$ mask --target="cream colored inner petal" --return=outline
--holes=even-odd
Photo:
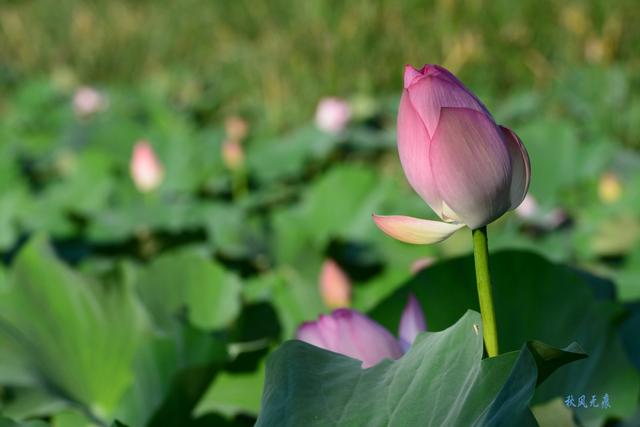
[[[442,201],[442,212],[441,217],[445,222],[450,223],[462,223],[462,221],[459,216],[455,213],[452,208],[445,203],[447,202]]]

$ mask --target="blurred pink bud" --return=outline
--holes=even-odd
[[[436,258],[434,257],[423,257],[425,258],[420,258],[414,261],[411,265],[410,270],[412,274],[416,274],[421,271],[432,265],[436,262]]]
[[[248,123],[242,118],[238,116],[229,116],[225,121],[225,131],[228,139],[237,141],[241,141],[247,136],[248,132]]]
[[[320,276],[320,292],[326,307],[333,308],[349,307],[351,298],[351,282],[346,274],[334,260],[328,259],[323,263]]]
[[[555,208],[542,217],[542,224],[545,228],[549,229],[553,229],[557,228],[566,222],[569,218],[566,212],[561,208]]]
[[[401,318],[399,328],[399,338],[402,349],[406,352],[410,347],[419,333],[426,330],[426,324],[422,308],[413,294],[410,294]]]
[[[344,130],[352,115],[352,111],[348,102],[339,98],[331,97],[322,99],[318,104],[315,117],[315,121],[317,128],[324,132],[332,134],[337,134]]]
[[[398,114],[397,135],[399,155],[404,172],[411,186],[446,224],[460,226],[447,228],[437,221],[429,221],[401,216],[375,218],[379,227],[394,238],[411,243],[434,243],[445,239],[464,225],[474,229],[484,226],[520,204],[528,190],[530,178],[530,164],[527,152],[517,135],[509,129],[498,125],[485,107],[452,73],[437,65],[426,65],[419,71],[408,65],[405,70],[404,87]]]
[[[525,220],[530,220],[536,217],[539,211],[539,206],[535,198],[531,194],[527,194],[522,202],[515,210],[516,215]]]
[[[80,87],[75,93],[73,99],[73,106],[75,114],[79,117],[87,117],[105,109],[107,105],[106,100],[103,95],[94,88],[84,86],[86,87]]]
[[[161,183],[164,177],[164,170],[162,165],[157,158],[150,143],[145,140],[141,140],[135,143],[130,163],[130,173],[135,185],[140,192],[148,192],[157,188]]]
[[[223,161],[226,167],[230,170],[234,171],[238,170],[242,168],[244,164],[244,150],[241,144],[238,140],[230,139],[226,139],[222,144],[222,155]]]
[[[321,348],[348,356],[362,361],[362,367],[367,368],[375,365],[384,359],[398,359],[403,355],[420,331],[424,329],[424,320],[418,303],[410,300],[403,312],[401,327],[401,341],[397,340],[382,326],[357,311],[345,308],[335,310],[329,315],[321,315],[317,321],[306,322],[299,327],[296,338]],[[404,350],[402,342],[409,344]]]
[[[557,228],[568,220],[567,213],[561,208],[554,208],[550,210],[541,209],[536,199],[532,195],[528,194],[527,195],[519,207],[515,211],[516,215],[526,222],[529,222],[545,229],[550,230]]]

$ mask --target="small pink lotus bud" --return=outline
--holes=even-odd
[[[375,365],[385,359],[398,359],[407,351],[415,339],[418,333],[425,330],[424,316],[418,302],[411,296],[403,312],[400,327],[400,339],[396,340],[384,327],[357,311],[345,308],[335,310],[329,315],[321,315],[317,321],[303,323],[298,329],[296,338],[318,347],[345,355],[362,361],[362,367],[367,368]]]
[[[81,118],[90,116],[105,109],[107,105],[106,100],[103,95],[94,88],[85,86],[78,89],[74,95],[73,100],[73,106],[76,116]]]
[[[554,208],[549,212],[542,217],[541,225],[550,230],[557,228],[568,220],[568,216],[565,210],[561,208]]]
[[[528,194],[527,195],[519,207],[515,211],[516,215],[526,222],[532,223],[544,229],[551,230],[556,228],[563,224],[568,218],[567,213],[561,208],[556,207],[549,210],[541,209],[536,199],[532,195]]]
[[[241,141],[247,136],[248,132],[248,125],[246,121],[242,118],[238,116],[229,116],[225,121],[225,131],[228,139],[237,141]]]
[[[349,307],[351,299],[351,282],[346,274],[334,260],[328,259],[323,264],[320,277],[320,292],[326,306],[333,309],[334,308]]]
[[[531,194],[527,194],[520,205],[515,209],[516,215],[525,220],[530,220],[534,218],[538,215],[539,211],[539,207],[537,202],[535,198]]]
[[[421,271],[432,265],[436,262],[436,258],[434,257],[423,257],[425,258],[420,258],[414,261],[411,265],[410,270],[412,274],[416,274]]]
[[[345,128],[352,116],[352,111],[348,102],[339,98],[331,97],[322,99],[319,103],[316,110],[315,121],[317,128],[326,133],[335,134],[342,132]]]
[[[419,333],[426,330],[426,324],[423,311],[418,301],[413,294],[410,294],[401,318],[399,328],[399,339],[403,351],[407,351],[413,343]]]
[[[403,93],[400,102],[397,124],[397,136],[400,161],[409,184],[438,215],[444,222],[423,220],[404,216],[374,216],[376,223],[384,232],[397,239],[410,243],[435,243],[443,240],[465,225],[472,229],[477,229],[495,220],[508,210],[516,208],[527,194],[530,178],[530,164],[526,149],[516,134],[508,128],[497,125],[489,112],[476,96],[449,71],[437,65],[426,65],[418,71],[410,66],[405,68]]]
[[[244,150],[241,144],[238,140],[228,139],[222,142],[222,155],[223,161],[225,165],[228,169],[232,171],[236,171],[240,169],[244,166]]]
[[[614,203],[619,200],[622,195],[622,184],[620,180],[616,174],[612,172],[605,172],[600,178],[598,185],[598,193],[600,200],[606,203]]]
[[[157,188],[161,183],[164,177],[164,170],[162,165],[156,157],[152,147],[147,140],[141,140],[135,143],[130,163],[130,173],[135,185],[140,192],[149,192]]]

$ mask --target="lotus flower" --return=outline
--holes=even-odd
[[[403,92],[398,113],[397,134],[399,155],[404,172],[410,185],[443,221],[433,221],[404,216],[373,216],[380,229],[390,236],[407,243],[424,244],[440,242],[465,226],[476,229],[486,225],[520,204],[528,190],[530,178],[530,164],[526,149],[516,134],[510,129],[497,125],[486,107],[451,73],[438,65],[426,65],[419,71],[408,65],[405,70]]]
[[[435,257],[424,257],[422,258],[417,259],[410,265],[410,270],[412,274],[416,274],[434,264],[437,260]]]
[[[328,259],[323,263],[320,276],[320,292],[326,306],[330,308],[334,308],[349,307],[351,298],[351,281],[347,275],[334,260]]]
[[[249,128],[248,124],[242,117],[236,116],[228,116],[225,121],[225,132],[228,139],[236,141],[241,141],[247,136]]]
[[[530,220],[534,219],[538,215],[540,210],[539,205],[535,197],[530,194],[527,194],[519,206],[515,210],[516,215],[523,219]]]
[[[222,142],[222,158],[225,165],[229,170],[234,171],[238,171],[244,167],[245,154],[242,145],[239,140],[233,139],[228,139]]]
[[[360,360],[364,369],[375,365],[384,359],[398,359],[408,350],[418,334],[426,329],[424,316],[421,307],[414,296],[411,294],[402,315],[399,328],[399,339],[397,339],[382,326],[356,310],[344,308],[334,310],[330,315],[321,315],[317,321],[307,322],[301,325],[297,332],[297,339],[304,341],[318,347]]]
[[[73,108],[76,116],[82,118],[90,116],[105,109],[107,105],[107,101],[103,95],[95,89],[87,86],[83,86],[76,91],[73,97]]]
[[[332,97],[321,99],[317,107],[315,118],[317,128],[324,132],[332,134],[337,134],[344,130],[352,115],[352,111],[350,105],[343,99]]]
[[[527,194],[522,202],[515,211],[518,217],[529,223],[539,226],[546,230],[552,230],[564,224],[569,218],[566,212],[561,208],[556,207],[549,210],[545,210],[541,209],[537,201],[533,195]]]
[[[142,192],[150,192],[157,188],[162,182],[164,175],[164,168],[156,156],[151,144],[145,140],[140,140],[135,144],[130,164],[130,172],[135,185],[138,190]]]

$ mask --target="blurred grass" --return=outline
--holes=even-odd
[[[640,58],[637,54],[640,41],[640,11],[635,0],[606,1],[498,0],[437,0],[432,2],[385,0],[321,1],[260,0],[212,1],[186,0],[179,2],[131,1],[28,0],[0,2],[0,81],[4,93],[25,78],[43,74],[80,83],[129,83],[157,79],[173,87],[178,98],[187,98],[198,105],[204,118],[211,119],[230,113],[241,113],[274,133],[309,118],[318,99],[326,95],[369,95],[399,91],[403,64],[441,63],[460,74],[481,96],[497,97],[517,87],[548,89],[557,77],[585,64],[607,67],[617,63],[631,76],[639,75]]]

